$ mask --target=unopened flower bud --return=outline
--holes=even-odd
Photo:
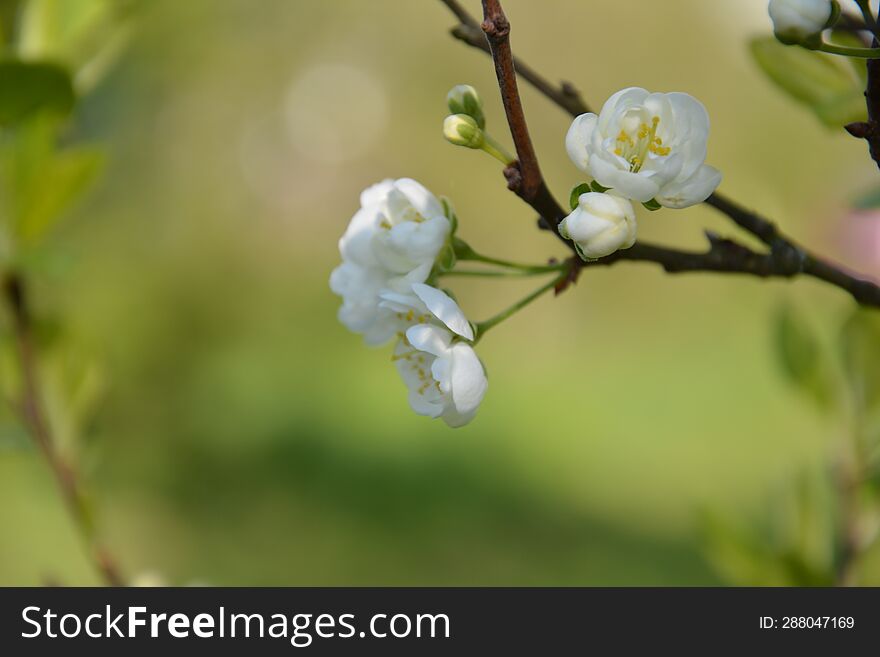
[[[813,41],[818,42],[820,33],[834,22],[839,15],[840,11],[839,5],[832,0],[770,0],[768,7],[768,12],[773,23],[775,36],[783,43],[790,45],[808,45]]]
[[[579,196],[578,205],[573,212],[560,222],[558,229],[562,236],[575,242],[584,258],[595,259],[609,255],[620,249],[630,248],[635,243],[637,226],[633,206],[628,200],[606,193],[588,192]]]
[[[479,128],[485,128],[485,120],[482,107],[482,102],[476,89],[469,85],[457,85],[450,90],[447,95],[447,104],[451,114],[463,114],[469,116],[474,119]]]
[[[463,114],[455,114],[447,117],[444,121],[443,130],[445,138],[451,143],[457,145],[473,149],[478,149],[482,148],[485,142],[485,137],[483,132],[475,120],[470,116]]]

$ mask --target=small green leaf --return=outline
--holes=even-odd
[[[843,325],[840,336],[841,356],[848,383],[859,407],[869,414],[880,410],[880,312],[872,310],[858,308]]]
[[[572,211],[578,207],[578,200],[580,195],[591,192],[591,187],[589,183],[582,183],[572,188],[570,195],[570,207]]]
[[[590,262],[592,259],[587,256],[583,251],[580,245],[576,242],[573,243],[578,256],[585,262]]]
[[[455,255],[458,260],[472,260],[476,259],[476,253],[465,241],[457,237],[453,237],[451,242]]]
[[[70,75],[65,69],[54,64],[37,62],[26,62],[15,60],[0,61],[0,126],[10,126],[38,112],[47,112],[60,115],[67,115],[74,107],[75,97]]]
[[[652,211],[656,211],[661,209],[662,207],[656,199],[652,199],[642,204],[647,210]]]
[[[446,272],[451,271],[455,267],[457,259],[454,247],[451,243],[448,243],[438,256],[437,262],[437,266],[441,272]]]
[[[452,204],[451,199],[441,195],[440,200],[443,208],[444,214],[450,222],[451,226],[450,234],[454,236],[458,228],[458,220]]]
[[[863,96],[864,84],[859,75],[846,58],[796,47],[785,46],[771,36],[754,38],[750,44],[750,51],[755,61],[772,82],[792,98],[809,107],[823,124],[838,127],[847,123],[866,120],[866,110]]]
[[[809,328],[804,318],[791,305],[783,305],[776,319],[775,338],[777,351],[782,369],[788,380],[809,396],[822,408],[828,407],[833,399],[833,387],[829,379],[830,368],[826,364],[820,344]]]
[[[597,182],[598,181],[593,180],[590,184],[592,191],[599,193],[607,192],[611,188],[605,187]]]

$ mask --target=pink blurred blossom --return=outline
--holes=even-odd
[[[870,209],[868,210],[854,210],[843,216],[839,226],[842,230],[837,231],[840,247],[844,254],[846,266],[880,281],[880,209]]]

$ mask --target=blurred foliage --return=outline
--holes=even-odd
[[[866,309],[856,311],[848,318],[843,327],[840,340],[842,357],[848,381],[856,404],[861,415],[870,416],[880,412],[880,337],[880,312]]]
[[[817,338],[811,331],[808,319],[789,303],[780,307],[776,320],[776,339],[777,351],[784,374],[797,386],[812,398],[820,407],[828,407],[834,400],[835,382],[829,379],[829,364],[825,362],[825,355]]]
[[[67,113],[72,109],[75,100],[71,80],[66,70],[53,64],[24,62],[15,60],[0,61],[0,89],[4,90],[0,103],[0,125],[7,127],[40,112]]]
[[[768,492],[768,507],[739,524],[715,513],[707,512],[704,519],[704,530],[707,536],[710,558],[729,583],[774,586],[829,586],[835,583],[835,537],[840,520],[837,515],[834,483],[828,473],[803,471],[776,489]]]
[[[865,62],[809,50],[799,47],[783,45],[773,35],[753,38],[750,44],[752,56],[760,68],[777,87],[792,98],[811,109],[824,125],[836,128],[851,122],[867,120],[867,113],[864,100]],[[837,41],[844,45],[851,45],[845,37],[838,37]],[[856,37],[849,37],[858,45],[862,45]]]

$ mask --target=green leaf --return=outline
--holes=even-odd
[[[81,148],[74,150],[62,151],[49,161],[42,172],[38,193],[31,197],[20,220],[19,227],[19,235],[25,242],[33,242],[41,238],[54,223],[91,185],[101,170],[104,160],[103,153],[95,149]]]
[[[861,409],[868,414],[880,411],[880,312],[873,310],[859,308],[847,319],[842,328],[840,336],[841,356],[846,377],[856,401]]]
[[[455,249],[451,243],[448,242],[437,258],[437,268],[442,272],[447,272],[453,270],[456,264],[457,260]]]
[[[810,108],[823,124],[837,127],[855,121],[863,121],[867,118],[863,95],[864,85],[859,75],[846,58],[796,47],[785,46],[771,36],[754,38],[750,43],[750,50],[754,59],[770,80],[789,96]]]
[[[864,48],[865,44],[857,35],[851,32],[839,30],[832,30],[827,39],[830,43],[841,46],[855,48]],[[856,57],[847,57],[846,60],[858,78],[863,88],[867,82],[867,59]]]
[[[64,116],[71,111],[75,102],[75,97],[71,79],[67,71],[61,67],[54,64],[13,60],[0,61],[0,126],[9,126],[17,123],[30,116],[40,112],[47,112]]]
[[[578,200],[581,195],[592,191],[590,183],[581,183],[573,188],[570,193],[570,207],[572,211],[578,207]]]
[[[789,381],[814,400],[819,407],[827,408],[833,400],[833,386],[830,380],[830,369],[827,365],[819,343],[810,330],[803,316],[790,305],[784,305],[776,317],[775,334],[776,348],[781,368]]]
[[[603,193],[609,190],[611,188],[605,187],[597,182],[598,181],[593,180],[590,184],[592,191],[599,193]]]
[[[662,207],[656,199],[652,199],[648,201],[641,204],[650,211],[656,211],[661,209]]]
[[[472,260],[476,259],[476,253],[466,242],[457,236],[453,236],[451,242],[454,253],[457,260]]]
[[[458,228],[458,219],[453,207],[451,200],[447,197],[441,195],[440,200],[443,208],[444,214],[450,222],[451,226],[450,234],[454,236]]]
[[[103,162],[103,154],[98,150],[86,147],[56,150],[58,119],[47,115],[42,115],[17,127],[4,149],[2,162],[6,188],[2,199],[14,233],[25,246],[34,246],[89,187],[100,170]]]

